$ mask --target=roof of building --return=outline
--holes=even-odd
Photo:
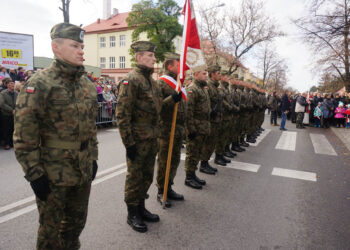
[[[126,20],[129,14],[129,12],[124,12],[126,13],[120,13],[113,16],[107,19],[97,19],[97,21],[91,24],[84,27],[82,28],[84,29],[86,34],[97,33],[106,33],[121,30],[126,30],[128,27]]]

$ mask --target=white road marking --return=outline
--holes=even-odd
[[[229,163],[224,167],[228,168],[232,168],[233,169],[246,171],[253,172],[258,172],[258,171],[261,166],[256,164],[247,163],[234,161],[231,161],[231,163]]]
[[[93,186],[107,180],[119,175],[125,173],[127,171],[126,168],[124,168],[116,172],[105,176],[101,178],[94,181],[93,182],[92,184]]]
[[[181,153],[180,157],[180,161],[181,160],[185,161],[186,157],[186,153]],[[210,160],[213,160],[214,158],[215,157],[211,157]]]
[[[281,135],[279,140],[275,148],[277,149],[286,150],[295,151],[296,145],[297,132],[285,131],[281,133]]]
[[[271,132],[271,129],[265,129],[265,132],[264,130],[258,138],[257,138],[255,143],[248,143],[252,146],[258,146],[263,139]]]
[[[108,129],[104,131],[111,132],[117,132],[118,131],[117,127],[116,129]]]
[[[103,171],[98,172],[96,176],[98,177],[99,176],[112,172],[122,167],[126,166],[126,164],[124,163],[122,164],[120,164],[113,167],[107,169]]]
[[[327,139],[325,135],[321,134],[310,134],[310,137],[316,154],[323,154],[328,155],[337,156],[337,154],[332,146]]]
[[[29,197],[18,201],[2,207],[0,209],[0,213],[2,213],[6,211],[14,208],[25,204],[27,203],[35,200],[35,196],[34,195]]]
[[[310,181],[317,182],[316,173],[301,171],[294,170],[288,169],[278,168],[274,168],[271,174],[275,176],[279,176],[284,177],[297,179]]]
[[[1,217],[0,218],[0,224],[8,221],[15,218],[27,213],[28,213],[36,209],[38,205],[34,204],[32,205],[31,205],[16,211]]]
[[[38,205],[34,204],[23,208],[16,211],[0,217],[0,224],[8,221],[30,212],[34,210],[36,210],[37,206]],[[35,198],[36,197],[32,196],[27,198],[11,204],[1,207],[1,212],[4,212],[16,207],[22,205],[35,199]],[[92,186],[96,185],[100,183],[122,174],[126,172],[126,168],[124,168],[118,171],[107,175],[101,178],[97,179],[92,182]],[[102,175],[125,166],[125,164],[121,164],[116,166],[100,172],[101,173],[97,175]]]

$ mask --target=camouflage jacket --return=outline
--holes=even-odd
[[[15,90],[12,98],[10,91],[7,89],[0,93],[0,106],[1,114],[5,116],[12,116],[13,114],[13,110],[15,110],[16,99],[17,99],[18,94]]]
[[[253,105],[252,94],[251,96],[250,91],[249,89],[245,87],[243,92],[243,96],[244,95],[246,99],[246,103],[247,111],[250,111],[250,113],[253,109]]]
[[[121,82],[116,110],[116,114],[118,122],[119,131],[123,142],[126,148],[130,147],[138,142],[150,139],[154,139],[159,137],[159,125],[158,120],[161,110],[163,99],[159,85],[152,77],[153,69],[141,65],[137,65],[127,76],[126,79]],[[172,99],[171,97],[167,99],[170,103]]]
[[[252,95],[252,100],[254,111],[254,112],[258,112],[261,107],[260,99],[256,92],[252,89],[250,93],[251,97]]]
[[[232,119],[232,98],[228,86],[229,84],[230,83],[221,81],[219,87],[218,87],[220,95],[223,96],[222,106],[223,110],[223,120],[227,121]]]
[[[161,130],[160,137],[169,139],[170,135],[172,121],[175,103],[168,100],[171,95],[177,92],[171,87],[163,80],[157,80],[163,97],[163,103],[160,115],[159,125]],[[178,106],[177,117],[176,122],[175,137],[183,137],[185,134],[185,122],[187,109],[185,100],[182,99]],[[177,76],[169,71],[165,71],[164,74],[169,76],[176,80]]]
[[[239,97],[240,103],[240,113],[242,113],[246,111],[247,111],[247,100],[243,90],[242,87],[236,87],[236,91]]]
[[[33,75],[22,89],[18,97],[16,105],[14,143],[16,156],[25,173],[25,177],[28,181],[32,181],[45,174],[53,184],[61,186],[74,186],[90,181],[92,174],[92,161],[97,159],[98,153],[95,121],[97,114],[96,88],[84,75],[84,67],[74,67],[55,58],[50,67]],[[80,146],[84,142],[84,151]]]
[[[233,109],[234,113],[238,114],[239,112],[240,114],[241,109],[240,104],[241,106],[241,96],[237,89],[235,85],[231,84],[229,87],[231,98],[231,105]]]
[[[187,107],[187,134],[194,133],[205,135],[210,135],[210,114],[211,110],[210,103],[210,98],[206,86],[206,82],[202,81],[194,80],[188,88]]]
[[[208,92],[210,99],[211,111],[215,110],[217,113],[216,117],[215,118],[211,118],[210,121],[213,123],[220,123],[222,119],[222,112],[223,112],[222,108],[223,96],[221,96],[218,88],[219,86],[219,82],[211,79],[207,80]]]

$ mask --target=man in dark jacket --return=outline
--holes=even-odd
[[[283,94],[281,102],[281,112],[282,118],[281,122],[280,129],[281,130],[285,131],[285,124],[288,112],[290,111],[289,91],[287,91]]]
[[[1,118],[3,136],[5,144],[5,149],[8,150],[12,147],[13,147],[13,140],[14,122],[14,118],[15,106],[18,93],[14,91],[14,82],[10,80],[7,84],[7,89],[1,92],[0,96],[0,100]]]
[[[270,118],[271,125],[276,126],[278,126],[277,121],[278,102],[277,95],[276,97],[276,92],[273,92],[273,94],[270,98],[268,102],[268,107],[270,108],[271,112],[271,120]]]

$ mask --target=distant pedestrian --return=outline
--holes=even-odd
[[[344,104],[341,102],[339,102],[339,106],[337,107],[335,111],[335,115],[334,117],[336,120],[337,127],[340,128],[340,126],[345,126],[345,115],[344,117],[345,111]]]
[[[297,114],[296,124],[296,128],[302,129],[300,128],[305,128],[303,124],[304,115],[306,108],[307,102],[306,98],[307,94],[306,92],[297,98],[296,103],[295,111]]]
[[[276,92],[273,92],[273,94],[270,98],[268,104],[269,110],[270,108],[271,114],[270,121],[271,125],[276,126],[278,126],[277,121],[278,102],[278,101],[277,97]]]
[[[326,94],[323,102],[324,112],[324,126],[325,128],[329,128],[331,120],[332,116],[333,118],[334,110],[334,105],[332,99],[331,101],[331,96],[330,94]]]
[[[323,115],[322,107],[322,103],[320,101],[316,107],[315,106],[314,113],[314,127],[319,127],[321,126],[321,122]]]
[[[283,94],[281,102],[281,114],[282,118],[280,128],[280,130],[286,130],[285,128],[286,118],[287,120],[287,115],[290,110],[290,106],[289,95],[290,95],[289,91],[287,91]]]
[[[345,112],[345,127],[349,129],[350,127],[350,103],[349,105],[348,103],[347,108]]]

